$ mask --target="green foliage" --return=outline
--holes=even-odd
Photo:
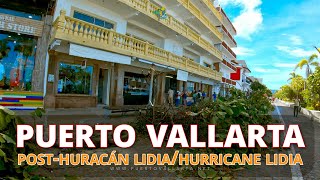
[[[298,64],[296,65],[295,70],[298,68],[303,69],[301,68],[306,67],[306,77],[310,77],[308,76],[312,74],[311,66],[313,66],[318,67],[319,65],[319,63],[314,60],[318,58],[318,55],[316,54],[312,54],[308,59],[304,59],[300,60]]]
[[[303,92],[303,96],[306,101],[308,106],[312,107],[316,110],[320,110],[320,67],[317,67],[314,73],[309,76],[307,80],[307,89]]]
[[[191,107],[186,108],[182,107],[171,113],[165,110],[167,108],[158,109],[155,113],[155,117],[147,114],[144,114],[138,117],[135,127],[137,131],[147,135],[146,124],[154,124],[157,132],[162,124],[182,124],[186,134],[190,134],[190,124],[197,124],[199,129],[205,129],[198,132],[198,137],[199,141],[206,141],[208,136],[207,127],[208,124],[216,124],[216,133],[217,141],[224,141],[227,135],[230,125],[235,124],[239,124],[246,139],[248,135],[248,130],[247,128],[249,124],[257,124],[266,125],[273,122],[272,117],[268,113],[274,109],[266,94],[269,94],[269,90],[263,85],[259,83],[254,83],[253,88],[254,90],[247,96],[242,92],[234,88],[230,90],[230,97],[219,99],[215,102],[208,100],[204,100]],[[180,149],[180,153],[189,153],[193,154],[202,153],[213,153],[217,154],[222,153],[239,154],[248,153],[261,153],[262,149],[258,147],[249,149],[243,149],[235,145],[229,149],[214,148],[198,149]],[[197,175],[203,178],[216,178],[225,176],[224,171],[229,168],[238,168],[241,166],[220,166],[205,168],[208,170],[197,170],[198,166],[194,168],[193,175]],[[187,174],[191,172],[183,172]],[[170,129],[166,132],[169,133]],[[165,135],[168,137],[169,134]]]
[[[272,97],[272,92],[264,85],[257,81],[255,81],[251,83],[250,88],[253,92],[259,92],[263,94],[265,94],[270,97],[271,95]]]
[[[290,84],[291,87],[294,91],[295,97],[297,97],[302,101],[304,101],[302,95],[303,94],[301,94],[304,89],[306,85],[305,79],[301,76],[299,75],[294,78],[292,78],[292,80]]]
[[[293,89],[292,90],[291,86],[287,85],[285,85],[281,87],[280,90],[277,91],[274,96],[279,99],[286,101],[292,101],[295,97],[295,93]]]
[[[30,172],[34,171],[38,166],[29,166],[24,163],[20,166],[18,164],[18,154],[23,153],[23,154],[34,153],[35,147],[32,143],[25,143],[25,148],[16,148],[16,128],[17,124],[22,124],[24,123],[20,117],[16,116],[14,112],[2,107],[1,106],[0,113],[0,170],[0,177],[10,177],[14,179],[27,179],[31,178]],[[32,177],[33,179],[36,178],[37,180],[37,177]]]

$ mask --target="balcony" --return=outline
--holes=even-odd
[[[221,15],[210,0],[202,0],[199,2],[203,2],[209,9],[213,14],[218,19],[221,24],[222,22],[222,17]]]
[[[224,42],[222,42],[222,46],[229,52],[232,57],[236,59],[238,57],[236,55],[230,47]],[[230,57],[230,59],[231,59],[231,58]]]
[[[223,59],[222,63],[226,66],[233,70],[234,71],[236,71],[238,69],[230,63],[224,59]]]
[[[197,17],[198,20],[202,23],[221,41],[222,41],[223,35],[217,30],[216,26],[212,24],[208,18],[202,13],[200,9],[193,4],[190,0],[176,0],[181,4],[188,10],[193,14],[193,16]]]
[[[225,32],[223,33],[227,36],[230,43],[229,44],[234,46],[231,47],[237,47],[237,43],[234,39],[233,37],[228,31],[225,27],[226,26],[222,25],[217,27],[222,29],[220,30],[223,32]]]
[[[237,32],[235,28],[230,20],[224,11],[221,7],[217,7],[217,10],[223,15],[224,19],[228,22],[227,25],[230,26],[233,31],[232,34],[235,34],[233,35],[237,34]],[[225,24],[224,22],[223,24]]]
[[[227,84],[235,86],[236,84],[236,82],[230,79],[223,77],[222,78],[222,82]]]
[[[125,35],[117,33],[111,30],[70,17],[65,16],[66,11],[62,10],[59,17],[55,20],[53,24],[53,28],[51,36],[51,42],[55,39],[66,41],[72,43],[112,52],[113,52],[129,56],[133,56],[151,61],[152,62],[179,69],[195,74],[205,77],[213,79],[219,81],[222,79],[222,74],[210,68],[202,66],[198,63],[190,59],[176,55],[165,50],[150,44],[144,41]]]
[[[208,52],[214,56],[218,59],[222,60],[222,53],[211,44],[207,41],[201,37],[201,35],[197,33],[186,25],[173,17],[173,16],[167,14],[168,18],[163,19],[159,19],[159,17],[153,12],[161,8],[148,0],[117,0],[119,1],[142,13],[155,20],[178,33],[188,39]],[[222,34],[216,29],[218,33],[218,35],[222,40]]]

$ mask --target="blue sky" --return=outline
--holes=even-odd
[[[245,59],[254,76],[263,78],[263,83],[267,85],[270,89],[279,89],[279,87],[287,83],[290,74],[293,70],[298,61],[304,58],[308,58],[312,53],[317,53],[313,46],[315,45],[320,47],[320,0],[245,0],[219,0],[219,3],[224,9],[237,29],[238,33],[235,38],[238,43],[238,47],[233,50],[238,54],[238,60]],[[297,70],[296,73],[303,75],[305,74],[303,70]],[[320,61],[320,56],[318,60]]]

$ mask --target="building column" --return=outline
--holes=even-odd
[[[155,97],[156,101],[155,104],[157,105],[161,105],[165,103],[165,97],[166,99],[165,92],[165,85],[166,75],[167,74],[163,73],[157,76],[157,88],[158,86]]]
[[[33,72],[32,77],[32,86],[31,91],[41,92],[45,93],[44,90],[45,81],[47,81],[46,76],[47,56],[49,56],[48,51],[49,42],[50,38],[51,26],[53,19],[54,18],[50,15],[46,15],[44,19],[44,24],[43,29],[42,36],[38,38],[37,45],[36,54]]]
[[[124,76],[124,72],[122,68],[119,64],[114,64],[114,66],[111,71],[111,94],[110,92],[111,99],[110,97],[112,104],[111,102],[111,106],[121,106],[124,104],[123,95]]]
[[[212,93],[213,89],[213,85],[208,85],[208,95],[210,100],[214,99],[213,98],[212,96],[213,94]]]
[[[150,83],[149,90],[149,99],[148,103],[149,105],[153,104],[152,98],[153,96],[153,88],[154,74],[155,68],[154,70],[154,66],[153,63],[150,69],[151,73]]]
[[[187,81],[184,81],[183,84],[183,91],[185,92],[189,91],[187,89]]]
[[[183,82],[184,81],[177,80],[177,90],[181,92],[183,92],[183,87],[184,89]]]

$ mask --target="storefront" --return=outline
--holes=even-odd
[[[149,96],[150,91],[149,93],[150,78],[147,77],[147,75],[134,73],[130,72],[125,72],[124,79],[123,93],[124,105],[143,105],[148,104]]]
[[[18,11],[6,9],[0,7],[0,99],[0,105],[5,106],[11,109],[34,109],[38,107],[43,107],[43,85],[44,79],[37,76],[41,74],[44,78],[44,70],[45,58],[40,60],[47,51],[41,53],[38,47],[43,45],[43,38],[42,40],[44,22],[42,21],[42,16]],[[41,88],[37,88],[40,84]]]

